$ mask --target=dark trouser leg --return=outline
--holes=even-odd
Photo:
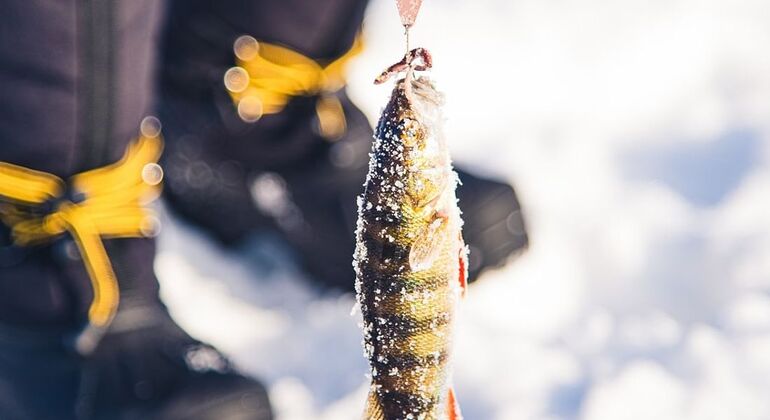
[[[191,338],[170,319],[158,297],[158,285],[153,271],[154,243],[152,239],[104,240],[122,295],[117,317],[93,354],[76,357],[66,345],[86,320],[93,293],[81,256],[66,231],[41,245],[19,248],[11,244],[8,229],[0,226],[0,420],[73,419],[158,419],[195,418],[184,411],[197,407],[210,418],[272,418],[263,386],[232,371],[215,350]],[[114,163],[122,154],[128,142],[138,134],[140,122],[149,111],[161,0],[106,1],[71,0],[52,2],[12,2],[3,5],[0,26],[0,161],[68,179],[78,172]],[[213,370],[193,356],[202,351],[209,353],[203,360],[222,360]],[[233,401],[251,398],[252,403],[234,411]],[[42,205],[34,210],[42,214],[56,211],[56,207]],[[77,194],[63,194],[59,199],[73,199]]]
[[[68,420],[76,418],[76,399],[79,389],[80,368],[78,358],[63,349],[64,337],[63,333],[36,331],[0,326],[0,418],[11,420],[37,419],[42,420]]]

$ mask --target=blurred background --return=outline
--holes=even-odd
[[[447,128],[455,160],[480,172],[509,180],[517,189],[529,228],[530,249],[505,268],[486,274],[471,287],[463,306],[455,360],[455,382],[460,402],[468,420],[569,419],[596,420],[731,420],[770,419],[770,161],[770,4],[765,0],[625,0],[515,0],[426,0],[412,35],[413,45],[430,48],[436,60],[432,76],[446,95]],[[362,411],[368,384],[353,296],[320,291],[309,284],[286,250],[269,238],[257,238],[239,253],[224,251],[195,229],[169,218],[160,237],[157,265],[163,296],[176,320],[192,334],[221,348],[240,368],[266,381],[280,419],[358,419]],[[393,0],[372,0],[365,26],[366,51],[351,65],[349,92],[374,124],[391,89],[372,86],[371,79],[403,53],[403,32]]]

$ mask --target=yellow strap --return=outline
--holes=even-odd
[[[119,294],[116,276],[102,242],[102,237],[142,237],[153,231],[155,218],[145,205],[159,195],[161,172],[157,165],[162,149],[161,137],[141,137],[130,145],[124,157],[117,163],[73,176],[70,183],[73,193],[82,197],[82,201],[73,202],[62,198],[65,182],[56,176],[7,163],[0,162],[0,220],[11,228],[14,243],[22,247],[47,242],[68,232],[74,239],[82,256],[91,281],[94,295],[88,314],[90,325],[105,329],[115,316],[119,301]],[[59,205],[48,214],[39,214],[35,207],[57,198]]]
[[[242,36],[235,43],[236,65],[225,74],[225,85],[238,109],[239,116],[246,121],[256,121],[263,115],[280,113],[293,96],[320,96],[316,110],[319,120],[319,130],[324,137],[331,140],[341,137],[346,132],[346,121],[342,106],[335,94],[345,86],[345,69],[350,60],[361,52],[363,47],[360,37],[356,39],[350,50],[341,57],[323,67],[314,60],[283,46],[257,41],[249,36]]]
[[[22,204],[32,204],[41,203],[58,196],[62,193],[64,186],[63,182],[56,176],[14,165],[3,162],[0,162],[0,194],[12,199]]]

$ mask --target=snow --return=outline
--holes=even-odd
[[[412,45],[428,47],[436,58],[432,76],[446,96],[447,132],[455,161],[482,172],[510,179],[521,196],[531,238],[530,250],[505,268],[488,274],[468,290],[458,327],[454,379],[462,409],[469,420],[601,420],[605,419],[742,420],[770,418],[770,220],[770,25],[770,4],[765,0],[578,1],[506,0],[426,1],[412,33]],[[220,347],[243,369],[268,383],[280,420],[360,418],[368,385],[361,343],[360,314],[350,315],[355,297],[318,292],[305,281],[286,250],[270,238],[260,238],[236,252],[222,250],[193,229],[166,218],[157,263],[163,295],[176,319],[191,333]],[[377,0],[371,5],[366,30],[367,50],[351,68],[351,94],[375,123],[391,88],[371,86],[371,78],[403,54],[402,32],[393,0]]]

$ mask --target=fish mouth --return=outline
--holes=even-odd
[[[434,108],[442,106],[444,102],[443,95],[437,92],[431,80],[425,76],[416,77],[415,73],[419,71],[427,71],[431,69],[433,65],[433,59],[431,54],[426,48],[416,48],[406,53],[400,61],[392,65],[385,70],[375,79],[374,83],[378,85],[384,83],[392,77],[404,74],[404,76],[396,81],[395,96],[400,96],[406,99],[406,103],[410,106],[427,109]]]
[[[385,82],[395,75],[406,72],[406,78],[409,79],[414,71],[426,71],[432,68],[433,64],[432,56],[428,50],[424,48],[415,48],[414,50],[408,51],[400,61],[390,66],[384,71],[374,80],[374,84],[381,84]]]

